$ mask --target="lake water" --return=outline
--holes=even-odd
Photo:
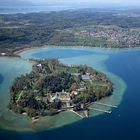
[[[43,130],[38,132],[14,132],[7,130],[1,129],[0,134],[0,138],[9,140],[13,139],[15,140],[21,139],[25,140],[31,139],[40,140],[44,139],[51,140],[61,139],[74,140],[80,139],[81,140],[112,140],[125,139],[129,140],[133,140],[140,139],[140,132],[139,134],[140,126],[140,110],[139,106],[140,94],[140,73],[140,49],[121,50],[117,50],[97,49],[84,48],[78,49],[79,48],[66,49],[64,48],[60,49],[50,48],[48,49],[44,48],[42,49],[36,49],[21,53],[22,58],[28,58],[32,57],[39,58],[50,58],[54,57],[67,64],[86,64],[95,68],[102,72],[106,73],[110,77],[114,84],[114,88],[115,90],[112,96],[101,101],[107,103],[111,104],[118,105],[118,108],[112,110],[112,114],[104,114],[100,115],[96,112],[92,112],[94,116],[87,119],[78,121],[79,119],[74,115],[70,113],[59,114],[59,115],[49,119],[43,118],[41,119],[40,123],[34,124],[30,124],[26,117],[9,112],[8,113],[6,109],[6,105],[8,102],[8,88],[12,83],[15,77],[16,77],[22,73],[29,72],[31,69],[31,64],[25,60],[19,59],[0,58],[0,73],[3,77],[3,81],[0,85],[0,124],[1,128],[12,129],[16,129],[27,131],[34,129]],[[45,127],[54,127],[55,125],[56,129],[46,130],[45,131]]]
[[[0,73],[0,85],[3,81],[3,77]]]

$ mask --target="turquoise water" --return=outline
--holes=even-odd
[[[15,58],[10,58],[4,57],[2,58],[1,56],[0,61],[0,74],[2,75],[3,79],[0,85],[0,126],[4,128],[8,128],[10,129],[14,128],[14,127],[18,129],[24,127],[24,124],[21,123],[21,119],[22,119],[24,120],[25,118],[21,116],[21,118],[20,120],[19,117],[21,115],[17,115],[11,112],[9,112],[7,111],[7,107],[9,99],[9,88],[12,84],[15,78],[21,75],[31,71],[32,65],[32,64],[28,62],[21,59]],[[15,122],[16,122],[22,125],[18,127]]]
[[[65,49],[66,48],[60,49],[49,49],[46,48],[42,49],[36,49],[25,52],[21,54],[22,58],[26,58],[35,57],[35,53],[38,58],[44,58],[45,55],[50,58],[57,56],[52,53],[59,54],[56,58],[59,58],[59,60],[67,64],[86,64],[95,68],[107,74],[112,80],[114,84],[114,92],[112,96],[101,101],[102,102],[111,104],[119,106],[118,108],[112,110],[112,114],[103,114],[99,116],[99,112],[91,112],[91,115],[97,117],[93,117],[79,121],[78,117],[70,113],[58,114],[60,115],[52,117],[46,118],[42,118],[39,122],[31,124],[29,120],[27,122],[27,118],[20,115],[9,113],[2,113],[5,111],[1,111],[0,124],[2,128],[12,129],[16,129],[17,126],[19,130],[43,130],[43,132],[29,133],[16,133],[4,130],[0,130],[0,138],[5,139],[36,139],[40,140],[45,139],[49,139],[53,140],[58,139],[65,139],[69,140],[73,139],[90,140],[94,139],[97,140],[109,140],[128,139],[126,140],[139,139],[140,137],[139,131],[140,129],[140,120],[139,105],[140,93],[139,95],[140,87],[139,85],[140,81],[140,73],[139,75],[140,67],[140,49],[126,50],[119,50],[97,49],[85,48],[77,49],[79,48]],[[26,71],[27,73],[30,69],[30,63],[23,60],[18,60],[19,69],[20,70],[16,71],[16,59],[14,65],[11,59],[4,62],[5,58],[2,59],[4,60],[0,61],[0,71],[4,76],[4,80],[7,76],[7,81],[17,72],[21,71],[24,73],[23,69],[28,68]],[[5,96],[5,103],[9,102],[6,97],[9,95],[5,93],[5,89],[9,87],[2,81],[3,86],[0,85],[0,91],[2,91],[0,95],[0,101],[2,101]],[[48,131],[44,129],[48,127],[52,128],[57,127],[57,129],[52,129]],[[44,50],[45,54],[39,55],[38,51],[41,51]],[[77,56],[74,54],[79,52],[78,51],[82,53]],[[6,69],[5,66],[9,69],[4,73]],[[7,63],[8,66],[3,65]],[[8,68],[12,66],[12,69]],[[70,125],[64,125],[68,123]],[[82,51],[86,50],[85,53]],[[22,61],[26,64],[21,63]],[[68,54],[68,57],[65,55]],[[89,54],[86,52],[90,52]],[[60,128],[60,126],[64,126]],[[23,68],[21,67],[26,66]]]
[[[31,55],[36,58],[41,58],[43,59],[47,57],[48,58],[54,58],[54,57],[58,59],[64,58],[63,59],[65,58],[78,57],[78,56],[91,55],[93,54],[93,52],[84,50],[80,50],[68,49],[61,49],[61,51],[60,53],[60,49],[52,49],[54,50],[50,49],[51,50],[47,49],[46,51],[46,49],[42,50],[44,49],[41,50],[36,52]],[[68,53],[69,52],[71,53]]]

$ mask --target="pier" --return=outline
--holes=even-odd
[[[78,113],[72,110],[68,110],[71,112],[75,114],[81,118],[83,119],[84,117]]]
[[[105,103],[93,102],[95,104],[105,106],[115,108],[117,108],[117,106],[113,105],[105,104]]]
[[[110,114],[113,112],[111,111],[105,110],[94,108],[90,108],[92,107],[88,108],[96,111],[107,113]]]

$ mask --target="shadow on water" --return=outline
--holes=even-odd
[[[4,78],[0,73],[0,84],[3,82]]]

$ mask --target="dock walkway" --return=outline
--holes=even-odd
[[[107,113],[110,114],[113,112],[111,111],[105,110],[94,108],[90,108],[92,107],[88,108],[96,111]]]
[[[115,108],[117,108],[117,106],[108,104],[98,102],[94,102],[94,104],[96,104],[105,106]]]
[[[68,110],[71,112],[75,114],[81,118],[83,119],[84,117],[78,113],[72,110]]]

